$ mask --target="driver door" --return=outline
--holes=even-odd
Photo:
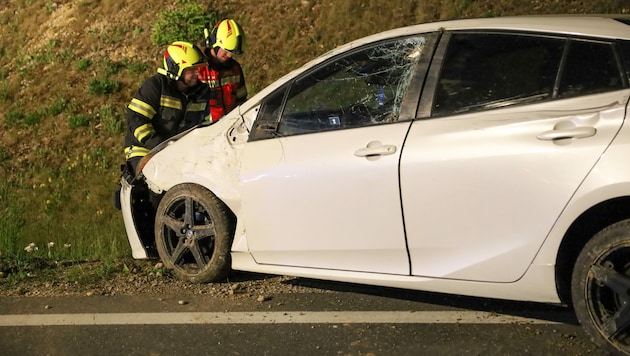
[[[241,163],[242,193],[242,208],[240,217],[245,219],[247,245],[256,263],[301,267],[398,274],[409,274],[409,264],[402,218],[398,177],[398,168],[401,150],[412,116],[401,110],[407,103],[415,107],[419,96],[409,100],[406,95],[411,87],[416,88],[414,80],[420,58],[426,43],[426,38],[421,36],[395,40],[361,48],[341,57],[335,58],[291,82],[265,99],[243,154]]]

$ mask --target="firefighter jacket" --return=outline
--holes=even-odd
[[[192,127],[209,120],[209,88],[202,83],[193,88],[186,94],[177,89],[176,82],[161,74],[156,74],[145,81],[133,98],[127,108],[126,114],[127,124],[127,131],[125,139],[125,150],[126,160],[136,157],[143,157],[154,147],[163,141]]]
[[[240,65],[235,59],[231,59],[224,63],[214,63],[211,59],[208,67],[200,70],[199,74],[199,78],[202,82],[206,83],[210,89],[210,109],[212,122],[215,122],[223,116],[245,101],[247,97],[247,91],[244,76]]]

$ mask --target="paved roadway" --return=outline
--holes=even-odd
[[[0,297],[0,355],[346,355],[602,355],[587,338],[570,310],[560,307],[528,303],[510,302],[325,282],[325,293],[293,293],[273,295],[267,300],[259,302],[255,296],[211,297],[206,295],[144,296],[36,297]]]

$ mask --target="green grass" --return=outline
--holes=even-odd
[[[124,112],[122,108],[115,107],[111,105],[103,105],[98,110],[98,116],[100,121],[106,132],[112,135],[122,135],[124,127]]]
[[[120,84],[118,81],[111,79],[106,79],[108,78],[102,79],[95,78],[89,81],[88,88],[88,93],[93,94],[101,95],[114,93],[120,90]]]
[[[84,127],[89,126],[91,118],[89,115],[85,114],[76,114],[78,115],[73,115],[69,117],[68,124],[71,130],[79,127]]]
[[[77,68],[81,71],[85,71],[92,65],[92,61],[89,59],[81,59],[78,61]]]
[[[64,111],[67,106],[68,102],[65,98],[59,97],[54,101],[50,108],[50,114],[54,116],[56,116],[60,114]]]
[[[535,10],[530,3],[507,0],[420,0],[389,3],[387,7],[377,0],[353,1],[279,1],[267,2],[237,1],[214,6],[198,0],[176,0],[164,3],[78,0],[69,0],[60,6],[49,0],[31,0],[24,2],[5,2],[6,11],[0,11],[4,34],[0,39],[0,128],[0,206],[0,265],[7,260],[18,267],[12,278],[25,278],[26,272],[43,261],[66,261],[103,260],[102,276],[119,267],[114,260],[130,253],[120,212],[112,208],[111,195],[117,184],[125,124],[125,108],[134,92],[162,61],[163,46],[178,39],[198,43],[203,37],[203,29],[226,17],[236,18],[244,27],[247,39],[246,53],[238,57],[243,67],[251,96],[281,76],[320,54],[348,41],[395,27],[442,19],[545,13],[630,13],[630,4],[610,0],[538,2]],[[30,252],[24,250],[32,241],[38,249]],[[67,23],[59,15],[69,9],[77,10],[66,15]],[[83,275],[77,265],[77,281]]]

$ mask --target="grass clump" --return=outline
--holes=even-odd
[[[68,124],[71,130],[79,127],[84,127],[89,126],[90,122],[90,116],[85,114],[79,114],[77,115],[73,115],[69,117]]]
[[[99,118],[102,125],[107,133],[111,135],[119,134],[123,133],[124,124],[123,117],[124,113],[112,105],[104,105],[99,108],[97,115]]]
[[[101,95],[114,93],[120,90],[120,84],[118,81],[110,79],[101,79],[95,78],[89,81],[88,88],[88,93],[93,94]]]
[[[62,113],[67,106],[68,101],[64,98],[57,98],[53,103],[50,108],[50,113],[52,116],[56,116]]]
[[[78,62],[77,68],[81,71],[85,71],[92,65],[92,61],[89,59],[80,59]]]

